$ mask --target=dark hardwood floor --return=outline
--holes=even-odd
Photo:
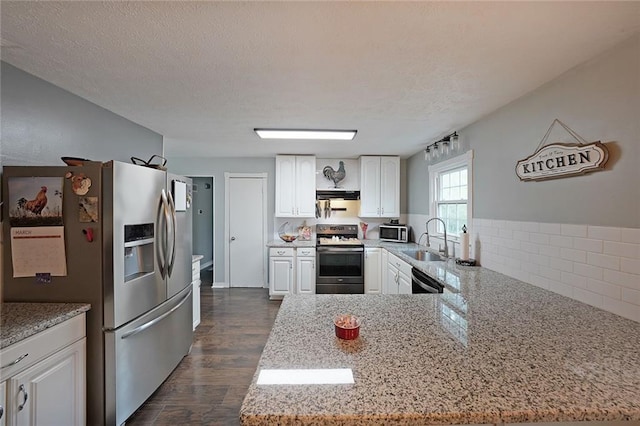
[[[171,375],[138,411],[126,422],[126,426],[139,425],[238,425],[240,408],[281,303],[268,300],[268,289],[211,289],[211,272],[202,271],[201,302],[201,324],[195,329],[193,346],[189,355],[185,357]]]

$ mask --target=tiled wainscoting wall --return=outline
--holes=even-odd
[[[526,282],[636,321],[640,322],[640,229],[607,227],[583,225],[524,222],[482,219],[473,219],[472,252],[482,266]]]

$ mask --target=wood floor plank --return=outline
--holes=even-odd
[[[194,341],[190,352],[157,391],[126,422],[126,426],[203,425],[239,425],[239,410],[256,368],[279,308],[281,302],[268,300],[268,289],[243,288],[231,289],[211,289],[211,273],[201,272],[201,322],[194,334]]]

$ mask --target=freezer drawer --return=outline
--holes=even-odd
[[[192,341],[192,290],[190,286],[181,292],[144,316],[114,331],[105,332],[106,423],[120,425],[159,387],[189,351]]]

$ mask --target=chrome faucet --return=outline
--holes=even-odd
[[[430,219],[426,222],[426,238],[427,236],[426,243],[427,247],[430,247],[429,238],[429,233],[428,226],[430,222],[434,220],[438,220],[443,224],[444,234],[444,252],[442,252],[439,248],[438,252],[443,254],[446,257],[448,257],[447,236],[446,225],[444,221],[440,218],[435,217]]]

